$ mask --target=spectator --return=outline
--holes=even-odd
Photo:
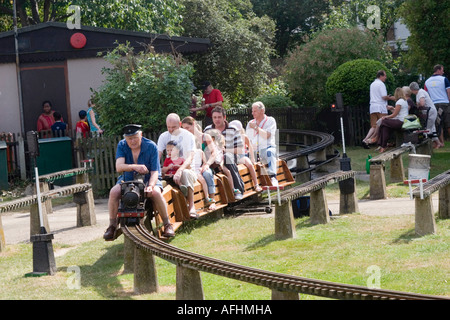
[[[55,120],[53,115],[54,111],[52,109],[52,105],[50,101],[45,101],[42,103],[43,113],[38,117],[37,124],[37,131],[47,131],[51,130],[51,126],[55,123]]]
[[[450,139],[450,82],[447,78],[443,76],[444,72],[444,67],[441,65],[436,65],[434,68],[434,74],[430,78],[426,80],[425,84],[425,88],[428,92],[434,104],[437,111],[440,116],[438,126],[443,129],[438,131],[440,143],[439,141],[440,146],[444,146],[444,130],[447,129],[447,139]]]
[[[51,127],[53,135],[53,137],[64,137],[65,135],[65,131],[67,127],[67,124],[63,122],[62,121],[62,117],[60,113],[55,111],[53,114],[53,116],[55,120],[55,122]]]
[[[87,119],[92,135],[96,137],[100,135],[105,131],[103,130],[102,130],[97,122],[97,116],[95,112],[95,104],[91,101],[93,100],[89,99],[88,102]]]
[[[394,108],[388,106],[387,101],[391,100],[395,102],[395,98],[387,94],[387,90],[385,84],[384,84],[387,78],[386,72],[383,70],[379,70],[377,73],[377,77],[370,86],[370,123],[371,127],[366,137],[363,139],[362,144],[364,148],[368,149],[370,144],[376,143],[378,139],[377,134],[377,121],[382,117],[388,114],[388,109],[392,110]]]
[[[254,151],[259,155],[259,159],[263,164],[268,166],[267,171],[273,186],[278,186],[277,175],[277,152],[276,137],[277,127],[276,120],[272,117],[265,115],[265,105],[261,102],[255,102],[252,106],[252,114],[254,119],[247,124],[246,133],[250,140]]]
[[[408,114],[409,107],[404,95],[403,88],[396,88],[394,96],[396,101],[394,110],[391,114],[387,116],[383,116],[381,122],[378,137],[378,143],[380,147],[379,152],[381,153],[385,151],[387,147],[387,143],[389,138],[392,131],[397,129],[401,129],[404,119]]]
[[[412,82],[409,87],[410,87],[412,93],[416,95],[416,103],[418,108],[430,108],[428,114],[428,118],[426,127],[431,134],[436,133],[436,129],[435,125],[437,116],[437,111],[433,102],[430,96],[425,90],[420,88],[417,82]],[[433,143],[433,148],[437,149],[444,146],[444,144],[440,142],[439,138],[435,135],[432,139]]]
[[[81,110],[80,112],[79,110],[79,116],[80,120],[77,122],[76,127],[76,137],[77,139],[82,138],[88,138],[89,136],[90,129],[89,125],[87,121],[87,113],[85,110]]]
[[[112,241],[118,236],[117,230],[117,215],[121,193],[120,181],[134,181],[134,172],[144,175],[144,183],[146,184],[145,193],[152,201],[156,210],[158,211],[164,224],[164,231],[163,236],[172,238],[175,234],[169,219],[166,202],[162,195],[162,185],[160,180],[161,172],[157,148],[154,142],[142,136],[141,125],[130,124],[124,127],[124,139],[119,142],[116,154],[116,171],[121,174],[116,185],[110,190],[108,204],[110,224],[103,237],[107,241]]]
[[[226,120],[226,114],[224,109],[220,107],[215,107],[212,111],[212,116],[213,124],[206,127],[204,131],[205,133],[210,129],[217,129],[224,136],[224,166],[229,170],[232,177],[235,200],[241,200],[245,191],[245,186],[239,173],[235,160],[235,154],[240,153],[239,149],[243,149],[243,143],[240,135],[238,131],[234,126],[230,126]]]
[[[202,106],[199,108],[190,108],[191,112],[205,110],[204,127],[208,126],[213,124],[212,117],[212,110],[216,107],[222,107],[223,97],[221,91],[212,87],[211,83],[209,81],[205,81],[202,88],[204,93],[203,96]]]
[[[182,128],[180,128],[181,124],[179,116],[174,113],[172,113],[167,116],[166,121],[167,131],[160,135],[157,143],[159,158],[162,159],[163,153],[169,141],[175,141],[181,150],[180,157],[183,157],[185,160],[175,173],[173,179],[176,184],[180,186],[186,186],[187,190],[180,187],[180,189],[187,198],[188,202],[190,217],[196,219],[198,216],[195,209],[194,198],[194,185],[197,179],[195,172],[189,169],[194,158],[195,144],[195,137],[188,131]]]
[[[237,154],[237,164],[244,164],[248,169],[252,178],[255,188],[255,192],[260,192],[263,190],[258,183],[256,172],[254,166],[255,161],[254,156],[253,148],[250,141],[243,128],[242,123],[238,120],[234,120],[230,122],[230,125],[236,127],[241,135],[243,141],[244,147],[241,152]],[[249,159],[250,156],[253,160]]]

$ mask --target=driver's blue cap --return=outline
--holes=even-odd
[[[126,125],[123,129],[123,132],[124,136],[130,136],[134,135],[138,133],[138,131],[141,131],[142,126],[138,124],[128,124],[130,125]]]

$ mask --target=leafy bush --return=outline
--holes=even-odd
[[[384,63],[391,57],[381,37],[375,35],[369,31],[362,31],[357,28],[351,29],[335,29],[320,31],[311,41],[304,45],[296,48],[288,57],[284,72],[285,78],[294,101],[301,106],[325,106],[326,102],[325,85],[328,77],[336,68],[345,62],[360,58],[373,59]]]
[[[394,78],[391,72],[381,63],[377,61],[366,59],[358,59],[344,63],[340,66],[331,74],[326,83],[326,91],[329,104],[334,101],[336,93],[341,92],[343,95],[344,104],[348,106],[369,106],[370,98],[370,85],[374,80],[378,71],[381,70],[385,70],[387,77],[385,84],[389,95],[389,93],[393,94],[394,88]]]
[[[289,97],[282,95],[277,94],[275,95],[264,95],[257,98],[254,100],[263,102],[266,108],[272,108],[293,107],[297,107],[297,106]]]
[[[180,56],[167,54],[156,54],[150,47],[148,52],[133,53],[133,48],[120,44],[117,48],[107,54],[105,58],[113,66],[109,68],[104,68],[103,73],[107,75],[105,82],[94,94],[100,121],[107,134],[120,134],[124,125],[131,123],[140,123],[145,131],[165,131],[165,118],[170,113],[176,113],[182,117],[189,115],[189,106],[191,102],[192,86],[191,78],[194,71],[192,65],[184,61]]]

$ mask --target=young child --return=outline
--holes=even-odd
[[[76,137],[77,139],[82,138],[88,138],[89,136],[90,129],[89,125],[87,121],[87,113],[85,110],[81,110],[79,113],[79,118],[81,119],[77,122],[76,127]]]
[[[253,149],[249,139],[244,130],[242,124],[239,120],[234,120],[229,123],[230,126],[235,126],[241,134],[242,142],[243,140],[245,151],[244,149],[243,153],[237,154],[237,164],[244,164],[248,168],[254,184],[256,192],[261,192],[262,190],[261,186],[258,184],[256,172],[253,163],[255,162]],[[250,159],[247,155],[248,154],[252,159]]]
[[[67,126],[66,123],[62,122],[62,115],[58,112],[55,111],[53,114],[55,121],[55,122],[51,127],[53,134],[54,137],[64,137],[65,135],[65,131]]]
[[[176,142],[172,141],[171,141],[167,143],[166,150],[167,155],[165,160],[164,161],[161,171],[163,178],[169,178],[165,180],[171,181],[170,180],[174,175],[178,169],[184,162],[185,158],[179,157],[180,152],[180,148],[178,147]]]
[[[207,203],[210,204],[208,208],[210,210],[214,210],[216,209],[214,197],[215,196],[215,192],[214,175],[212,171],[207,164],[207,160],[205,154],[198,144],[195,151],[194,158],[191,165],[193,170],[197,175],[197,180],[201,183],[202,187],[204,193],[207,198]]]

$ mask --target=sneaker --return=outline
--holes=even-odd
[[[236,189],[234,191],[235,194],[234,195],[236,200],[240,200],[243,199],[243,196],[240,190]]]
[[[197,211],[191,211],[190,213],[189,211],[190,218],[194,220],[198,219],[199,217],[199,215],[195,212]]]
[[[114,225],[110,225],[107,229],[103,236],[104,240],[107,241],[113,241],[115,238],[116,227]]]
[[[175,232],[174,232],[172,224],[168,223],[169,224],[164,225],[164,234],[163,232],[162,236],[167,237],[173,237],[175,236]]]
[[[277,177],[273,177],[272,176],[271,181],[272,186],[278,186],[278,182],[276,178]]]
[[[256,185],[255,186],[255,191],[257,192],[261,192],[262,191],[262,187],[258,184]]]

